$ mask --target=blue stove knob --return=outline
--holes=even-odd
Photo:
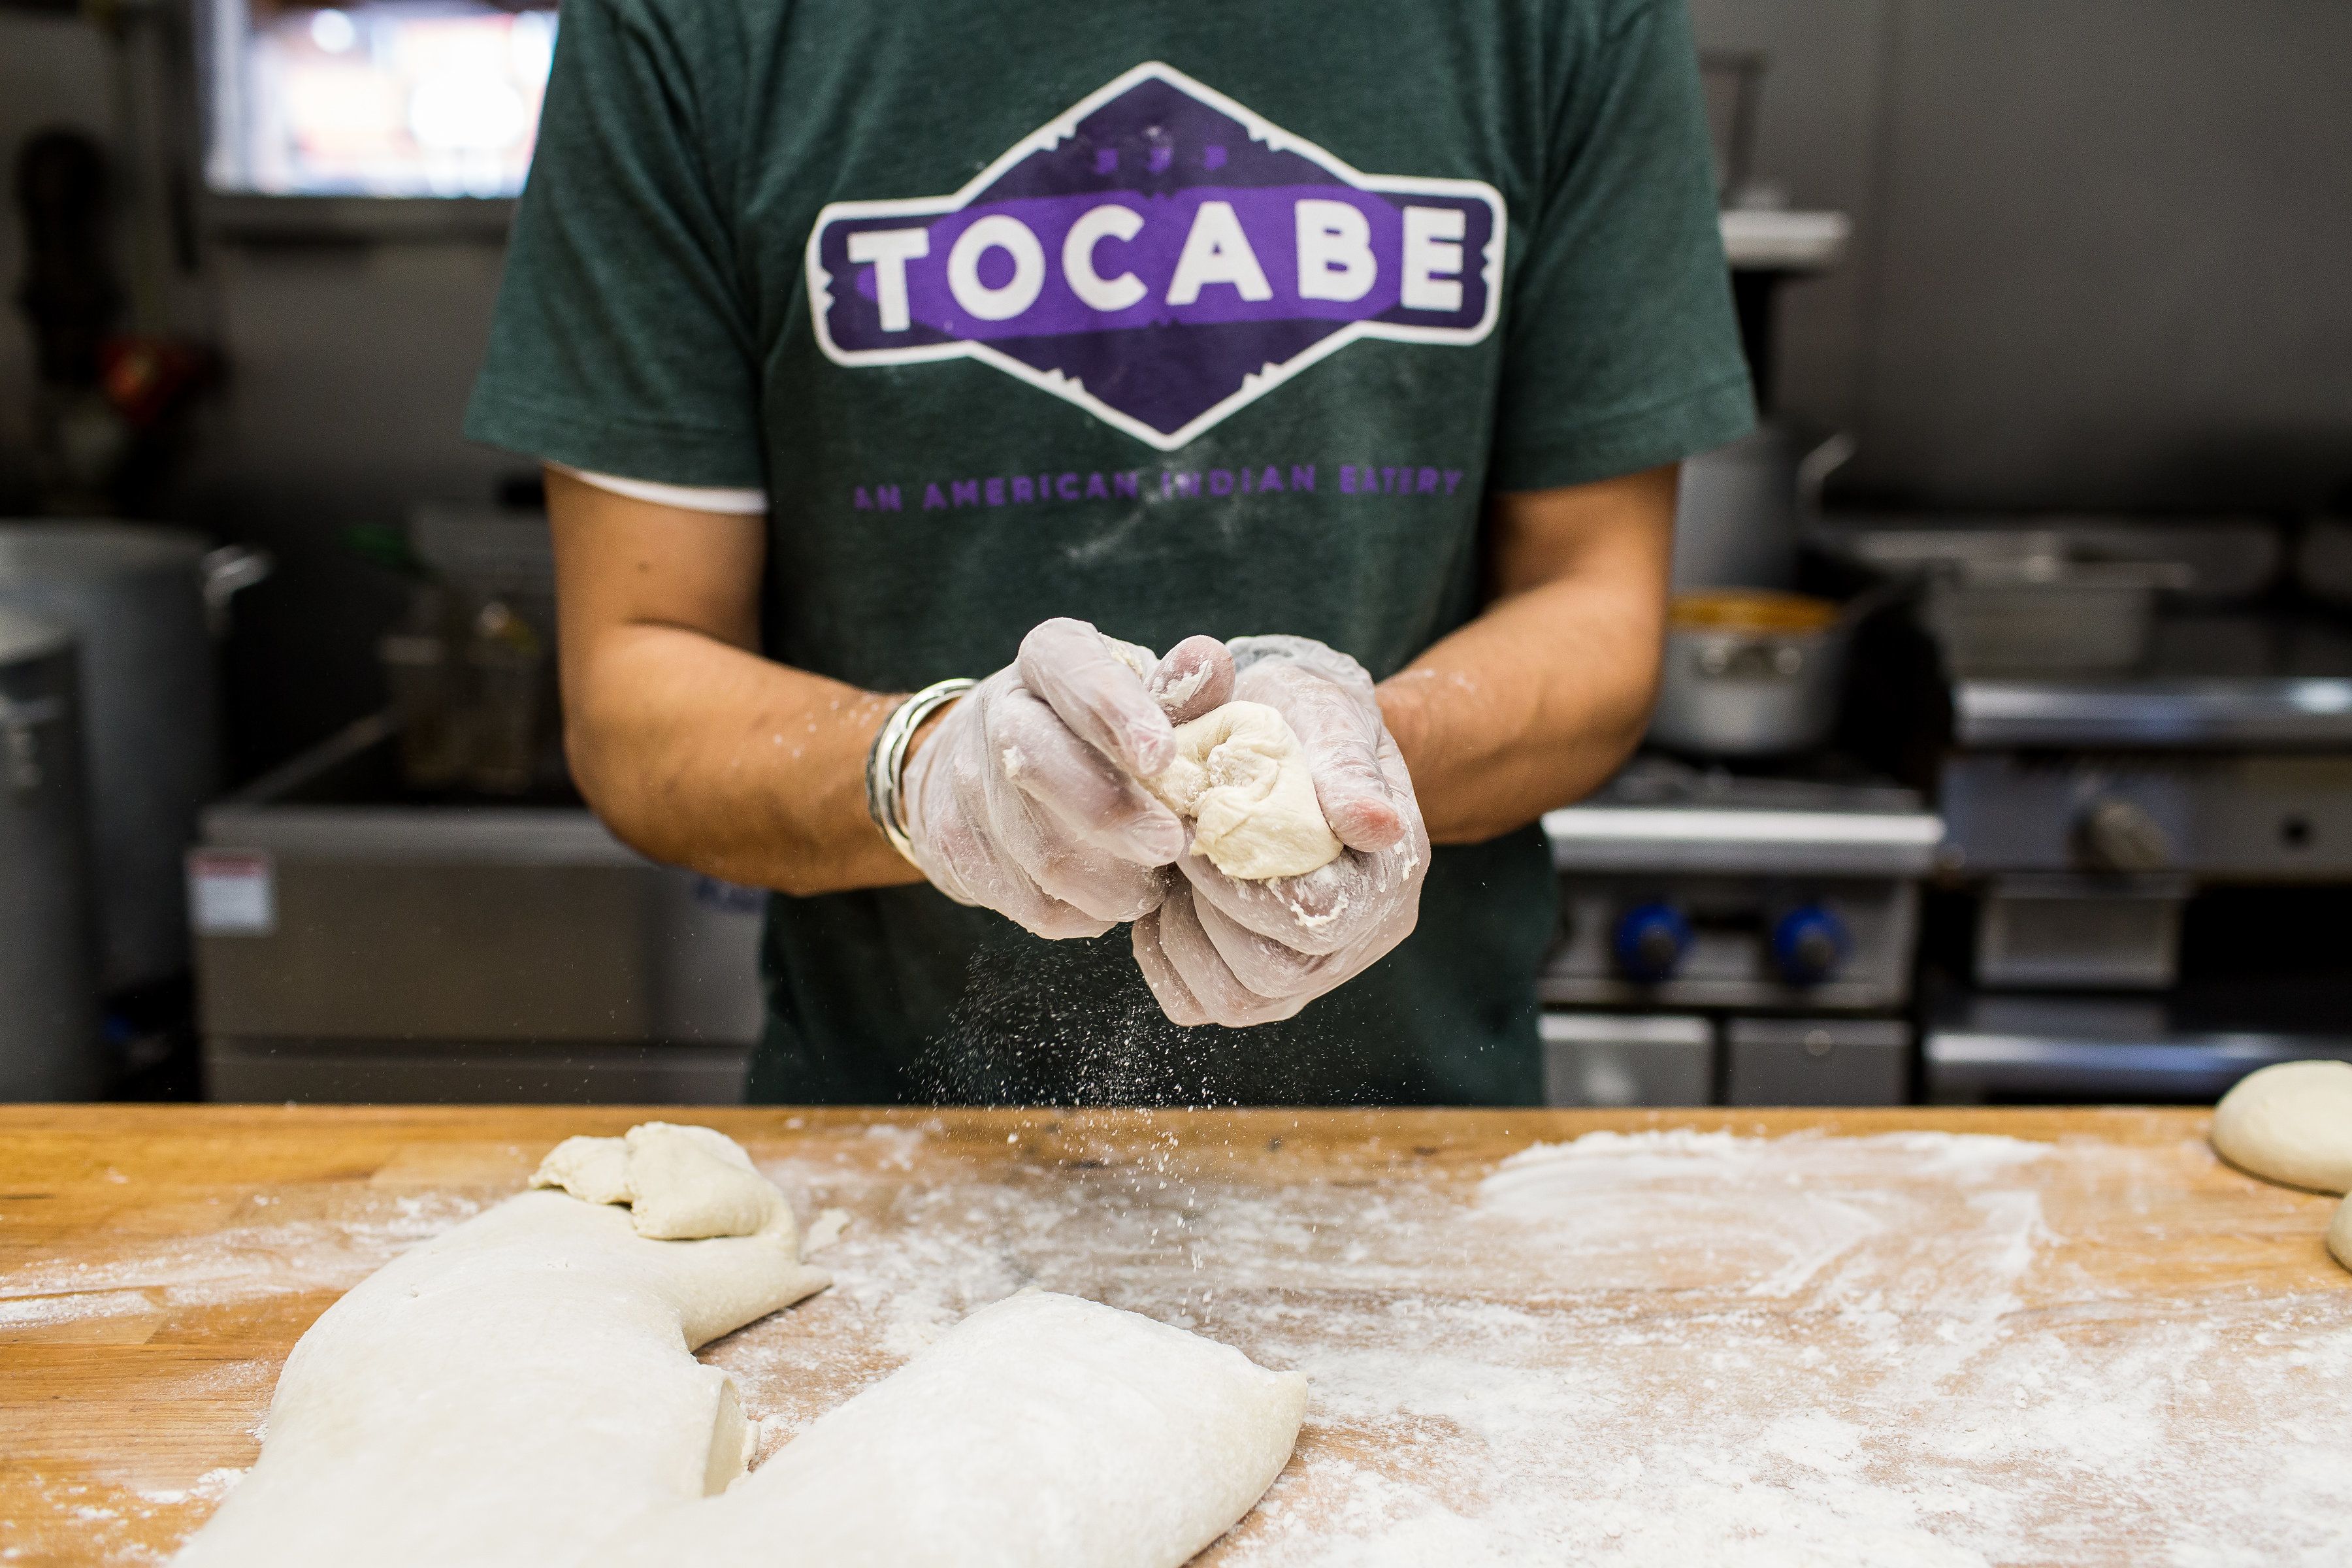
[[[1686,919],[1672,905],[1663,902],[1647,902],[1624,910],[1615,927],[1612,948],[1620,970],[1630,979],[1643,983],[1655,983],[1669,979],[1685,956],[1692,942],[1692,931]]]
[[[1770,946],[1773,963],[1788,984],[1801,986],[1815,984],[1831,978],[1851,955],[1852,939],[1843,921],[1821,904],[1807,904],[1789,911],[1777,921],[1771,932]]]

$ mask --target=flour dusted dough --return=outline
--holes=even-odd
[[[1305,875],[1336,859],[1343,848],[1321,813],[1305,754],[1297,737],[1277,710],[1260,703],[1234,700],[1176,728],[1177,761],[1146,785],[1175,812],[1194,821],[1194,847],[1220,870],[1237,879],[1255,880]]]
[[[2230,1090],[2216,1109],[2210,1137],[2216,1151],[2232,1164],[2266,1181],[2341,1194],[2352,1189],[2352,1064],[2329,1059],[2278,1064],[2251,1074]]]
[[[893,1375],[824,1416],[726,1495],[648,1515],[587,1560],[588,1568],[1175,1568],[1210,1543],[1250,1510],[1287,1461],[1304,1413],[1307,1380],[1259,1368],[1234,1349],[1101,1304],[1030,1289],[974,1313]]]
[[[655,1121],[631,1128],[624,1138],[573,1137],[556,1146],[531,1178],[533,1187],[559,1187],[587,1203],[630,1205],[632,1224],[638,1234],[656,1240],[754,1235],[793,1224],[788,1206],[733,1141],[710,1128]]]
[[[588,1203],[628,1205],[634,1196],[629,1178],[629,1154],[625,1137],[580,1136],[565,1139],[544,1157],[530,1182],[533,1188],[557,1187]]]
[[[571,1563],[646,1510],[713,1493],[743,1472],[752,1436],[729,1378],[694,1360],[693,1348],[824,1288],[828,1276],[802,1265],[789,1207],[757,1173],[775,1209],[758,1234],[667,1242],[640,1236],[630,1211],[546,1190],[525,1193],[397,1258],[331,1306],[297,1344],[278,1382],[259,1460],[176,1561],[182,1568],[519,1568]],[[700,1190],[710,1174],[686,1159],[641,1160],[624,1143],[635,1205],[669,1218],[701,1202],[732,1226],[742,1213]],[[688,1127],[693,1144],[730,1169],[751,1163],[719,1134]],[[573,1151],[610,1176],[611,1150]],[[638,1142],[674,1153],[677,1141],[660,1135]]]
[[[693,1348],[825,1286],[828,1277],[803,1265],[791,1210],[737,1146],[711,1130],[648,1122],[621,1139],[569,1139],[543,1163],[537,1180],[565,1190],[529,1191],[394,1260],[331,1306],[295,1347],[276,1388],[260,1460],[176,1560],[181,1568],[619,1568],[628,1564],[796,1568],[1176,1568],[1245,1514],[1286,1462],[1304,1412],[1306,1380],[1258,1368],[1234,1350],[1111,1308],[1031,1290],[974,1314],[906,1367],[823,1418],[745,1481],[754,1435],[726,1374],[695,1361]],[[758,1224],[753,1233],[662,1241],[639,1232],[689,1223],[717,1229]]]

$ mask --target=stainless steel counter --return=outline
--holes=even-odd
[[[756,956],[765,896],[647,861],[615,840],[583,807],[382,803],[367,796],[381,778],[389,727],[373,720],[204,815],[202,847],[189,857],[199,996],[210,1095],[224,1100],[735,1101],[762,1019]]]
[[[2284,1061],[2321,1058],[2352,1061],[2352,1018],[2342,1031],[2322,1032],[2221,1029],[2179,1023],[2161,999],[1974,994],[1936,1008],[1923,1043],[1926,1097],[1936,1103],[2098,1100],[2197,1101],[2215,1099],[2248,1072]]]

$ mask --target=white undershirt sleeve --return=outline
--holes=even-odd
[[[593,486],[631,499],[692,510],[735,515],[763,515],[769,509],[767,495],[761,489],[681,486],[609,475],[551,462],[547,465]]]

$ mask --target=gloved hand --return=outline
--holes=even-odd
[[[1162,869],[1182,854],[1188,837],[1181,821],[1134,781],[1165,768],[1174,756],[1173,723],[1219,705],[1231,696],[1234,668],[1223,644],[1205,637],[1188,638],[1161,660],[1148,649],[1109,638],[1083,621],[1058,617],[1040,624],[1024,637],[1016,662],[982,681],[950,705],[905,763],[900,791],[914,860],[932,883],[957,901],[993,909],[1040,937],[1095,936],[1158,908],[1171,880]]]
[[[1176,1023],[1244,1026],[1288,1017],[1372,963],[1412,932],[1431,845],[1403,760],[1385,726],[1370,676],[1353,658],[1311,638],[1272,636],[1238,638],[1228,644],[1236,671],[1234,699],[1262,702],[1280,710],[1302,742],[1325,818],[1345,847],[1339,858],[1309,875],[1259,883],[1235,880],[1189,849],[1174,861],[1183,879],[1155,909],[1136,920],[1131,936],[1137,962],[1166,1015]]]

